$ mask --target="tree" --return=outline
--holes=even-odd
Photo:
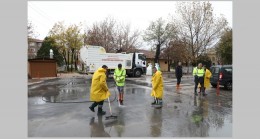
[[[176,33],[176,28],[173,24],[167,23],[166,22],[166,21],[161,18],[160,18],[155,21],[152,21],[147,29],[145,30],[143,38],[146,41],[152,43],[153,46],[156,46],[156,52],[155,56],[154,63],[159,63],[159,59],[160,53],[162,47],[165,46],[175,37]]]
[[[180,17],[180,21],[178,25],[178,30],[180,31],[179,38],[183,38],[181,40],[187,44],[186,48],[189,53],[191,59],[193,63],[196,62],[198,56],[204,54],[206,51],[207,47],[211,46],[220,36],[224,29],[227,25],[227,21],[224,17],[216,18],[213,14],[213,9],[210,3],[208,2],[179,2],[177,8],[177,13],[179,13]]]
[[[117,25],[116,34],[117,35],[115,39],[116,39],[116,46],[118,50],[125,52],[133,52],[138,48],[142,45],[141,44],[138,40],[140,35],[140,32],[137,30],[135,30],[132,34],[131,31],[129,23],[128,25]]]
[[[53,51],[54,57],[53,57],[57,62],[58,66],[60,66],[64,64],[64,60],[62,56],[59,52],[56,46],[57,44],[55,43],[55,39],[51,37],[45,37],[44,42],[43,40],[42,47],[38,50],[37,54],[37,58],[49,58],[50,56],[50,49],[54,50]]]
[[[65,38],[65,34],[66,26],[65,27],[64,22],[57,22],[57,24],[56,22],[50,31],[49,30],[50,37],[54,38],[55,42],[57,45],[54,46],[57,47],[58,50],[60,54],[62,54],[63,57],[67,68],[67,71],[69,71],[69,65],[68,67],[69,62],[68,64],[69,60],[66,58],[67,50],[68,50],[67,47],[67,42]]]
[[[28,41],[31,39],[36,38],[37,35],[36,34],[33,23],[30,21],[29,21],[27,25],[27,35]]]
[[[217,51],[217,53],[220,57],[222,62],[220,63],[227,64],[232,64],[232,29],[226,29],[226,30],[223,35],[222,35],[219,43],[216,49]]]
[[[70,25],[66,30],[65,34],[65,38],[69,47],[68,48],[68,49],[71,53],[71,64],[73,64],[73,59],[74,61],[75,70],[79,70],[77,68],[77,59],[78,61],[77,57],[78,57],[77,53],[84,43],[83,44],[83,39],[84,35],[80,33],[81,28],[79,27],[81,26],[75,25]],[[72,71],[72,65],[71,67],[71,73]]]
[[[65,60],[66,65],[67,67],[67,71],[72,71],[72,66],[69,66],[69,64],[73,64],[75,64],[74,65],[77,71],[77,53],[83,44],[83,40],[84,34],[81,34],[81,30],[80,26],[82,25],[71,25],[68,27],[67,28],[64,24],[64,22],[57,22],[50,31],[50,35],[54,38],[56,43],[57,43],[56,47],[57,47],[59,51],[62,55]],[[75,62],[73,63],[73,59]]]
[[[86,43],[89,45],[95,45],[104,47],[107,52],[111,52],[115,50],[116,48],[115,41],[116,43],[115,35],[116,37],[115,32],[116,22],[113,18],[109,18],[109,17],[105,19],[105,20],[98,23],[94,23],[92,27],[92,28],[87,31]]]
[[[206,55],[201,55],[199,56],[198,57],[198,58],[196,62],[197,63],[193,63],[193,66],[198,66],[195,64],[199,63],[202,63],[203,65],[207,65],[205,66],[209,68],[211,66],[212,62],[208,56]]]
[[[107,17],[106,19],[100,22],[96,23],[93,24],[92,28],[87,31],[85,39],[85,43],[91,45],[96,45],[104,47],[107,52],[118,52],[122,51],[127,52],[131,52],[135,50],[136,48],[140,47],[139,37],[140,33],[138,30],[133,31],[133,34],[131,31],[130,25],[118,24],[118,22],[112,18],[111,17]]]

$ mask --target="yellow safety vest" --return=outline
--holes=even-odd
[[[114,72],[114,78],[116,82],[117,86],[124,86],[125,84],[126,70],[122,68],[120,71],[117,67]]]
[[[193,69],[193,76],[197,75],[199,77],[203,77],[205,72],[203,68],[199,69],[196,67]]]

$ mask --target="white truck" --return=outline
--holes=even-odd
[[[122,53],[106,53],[106,51],[102,46],[98,46],[86,45],[87,46],[83,46],[80,50],[80,60],[84,65],[86,68],[86,72],[89,73],[94,73],[97,69],[103,65],[107,65],[109,70],[110,75],[118,65],[120,62],[122,65],[122,67],[126,69],[126,74],[130,77],[140,77],[141,75],[146,73],[146,58],[144,54],[142,53],[128,53],[130,54]]]

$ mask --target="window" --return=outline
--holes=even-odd
[[[34,42],[30,42],[29,45],[30,46],[35,46],[35,43]]]
[[[145,61],[146,59],[145,55],[141,54],[138,54],[138,59]]]
[[[232,75],[232,68],[225,68],[223,71],[227,74]]]
[[[127,60],[126,62],[126,66],[131,66],[131,60]]]

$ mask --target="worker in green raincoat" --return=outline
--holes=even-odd
[[[117,89],[119,93],[119,98],[118,96],[120,104],[121,105],[123,105],[124,93],[125,79],[126,75],[126,71],[123,67],[122,69],[122,64],[118,64],[118,68],[115,69],[114,74],[114,79],[116,83]]]

